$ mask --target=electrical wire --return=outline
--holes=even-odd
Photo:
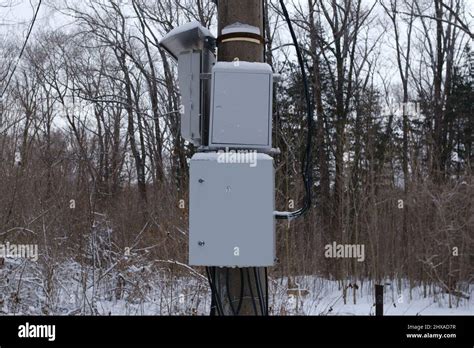
[[[260,278],[257,272],[258,272],[256,267],[253,268],[255,278],[256,288],[259,302],[261,310],[262,315],[266,316],[267,315],[266,308],[265,300],[263,294]]]
[[[229,274],[229,270],[227,270],[226,276],[227,296],[232,313],[235,316],[239,315],[243,304],[244,296],[245,275],[244,270],[247,272],[247,276],[252,306],[254,310],[255,315],[259,315],[268,316],[268,281],[266,284],[266,301],[263,294],[262,287],[259,277],[257,275],[257,269],[255,266],[253,269],[255,277],[255,283],[258,301],[258,306],[255,298],[249,268],[244,269],[240,268],[240,296],[237,309],[235,309],[230,293]],[[225,315],[223,304],[216,286],[216,274],[215,267],[206,267],[206,272],[211,290],[211,316],[215,316],[216,312],[220,317]],[[265,267],[265,275],[267,275],[267,270]]]
[[[256,267],[254,267],[252,268],[255,282],[255,289],[257,293],[257,298],[260,310],[262,315],[264,315],[262,303],[262,299],[259,285],[258,281],[258,277],[256,271]]]
[[[266,307],[265,309],[268,316],[269,314],[269,290],[268,273],[268,269],[266,266],[264,269],[265,283],[266,303]]]
[[[215,285],[215,276],[216,272],[214,267],[206,267],[206,271],[208,279],[211,289],[211,296],[213,296],[215,305],[215,309],[217,309],[218,316],[219,315],[224,315],[223,307],[222,302],[220,298],[220,296]],[[212,307],[212,299],[211,301],[211,314],[213,310]]]
[[[240,268],[240,296],[238,305],[237,310],[237,315],[239,315],[243,303],[244,293],[244,276],[242,268]]]
[[[217,282],[217,278],[216,273],[217,275],[216,268],[217,267],[212,267],[212,277],[214,285],[214,290],[216,300],[217,308],[219,308],[218,314],[222,316],[224,316],[225,315],[223,303],[221,298],[220,293],[217,289],[216,282]]]
[[[274,214],[276,219],[283,219],[290,220],[301,216],[309,210],[311,206],[312,197],[312,144],[313,122],[313,110],[309,92],[308,81],[303,58],[288,12],[283,0],[280,0],[280,4],[292,38],[296,51],[299,66],[300,66],[304,88],[306,102],[307,116],[307,123],[308,129],[305,153],[305,157],[302,166],[302,173],[305,189],[304,206],[298,210],[291,212],[275,212]]]
[[[262,2],[262,12],[263,24],[262,28],[263,28],[262,32],[263,44],[263,62],[266,63],[266,53],[267,55],[266,48],[267,43],[266,40],[266,16],[265,12],[266,8],[265,4],[265,0],[261,0]]]
[[[256,301],[255,303],[255,298],[253,292],[249,269],[248,268],[246,269],[247,273],[248,283],[249,287],[252,305],[253,306],[255,315],[259,315],[257,308]]]
[[[233,315],[236,316],[237,314],[237,312],[233,304],[233,301],[231,297],[230,290],[230,279],[229,274],[230,272],[228,267],[226,270],[226,281],[227,291],[226,291],[230,307]]]
[[[213,278],[214,286],[216,297],[216,303],[218,304],[218,308],[220,308],[220,313],[218,314],[224,316],[225,314],[223,303],[222,301],[220,292],[218,290],[216,285],[217,281],[217,276],[216,267],[212,267],[213,274]]]
[[[212,289],[211,291],[211,295],[210,316],[216,316],[216,304],[214,295],[212,293]]]
[[[211,290],[211,316],[214,316],[217,309],[218,312],[216,300],[215,296],[213,283],[211,279],[210,269],[209,267],[205,267],[208,280]]]
[[[210,315],[215,317],[216,311],[218,315],[225,315],[223,309],[223,305],[218,291],[217,290],[215,278],[216,276],[215,267],[206,267],[206,271],[211,290],[211,311]],[[227,270],[226,277],[227,295],[230,307],[233,315],[235,316],[239,315],[243,304],[244,296],[244,273],[242,268],[240,268],[240,294],[237,309],[234,308],[233,302],[230,295],[229,276],[229,270]],[[255,312],[258,316],[258,313],[255,302],[253,303]],[[254,299],[252,293],[252,301]]]
[[[12,72],[9,77],[7,81],[6,85],[2,92],[0,96],[0,100],[2,100],[4,95],[8,88],[16,71],[18,65],[22,57],[25,50],[30,37],[40,9],[43,0],[39,0],[36,10],[28,31],[27,34],[26,38],[22,47],[19,55],[13,68]]]

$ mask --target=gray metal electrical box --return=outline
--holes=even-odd
[[[211,85],[211,78],[202,79],[200,74],[210,73],[212,66],[215,61],[214,55],[209,51],[196,51],[194,50],[181,53],[178,58],[178,69],[179,83],[181,98],[181,136],[195,145],[202,145],[202,136],[208,135],[206,133],[209,114],[209,97]]]
[[[211,33],[197,21],[194,21],[183,25],[170,31],[160,42],[160,46],[170,53],[174,59],[178,60],[178,76],[182,103],[180,107],[181,119],[181,136],[186,140],[198,146],[203,144],[206,145],[208,136],[207,131],[207,125],[209,121],[210,105],[210,96],[211,82],[209,77],[202,78],[203,75],[210,75],[212,67],[215,63],[214,46],[215,39]]]
[[[181,136],[185,139],[197,145],[199,145],[201,141],[201,114],[200,110],[201,98],[200,80],[201,68],[201,51],[189,51],[179,55],[178,62],[179,87],[180,91],[182,104],[181,115]]]
[[[189,265],[228,267],[273,266],[275,258],[274,184],[274,174],[273,159],[268,155],[259,153],[247,154],[247,156],[256,156],[252,159],[242,160],[242,156],[238,163],[230,157],[226,157],[226,153],[212,153],[199,153],[193,156],[190,163],[190,208]]]
[[[249,148],[263,150],[271,150],[272,142],[272,101],[273,75],[271,67],[267,64],[238,61],[234,62],[217,62],[212,70],[211,113],[209,141],[209,148]]]

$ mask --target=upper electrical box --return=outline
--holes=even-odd
[[[209,140],[209,147],[213,149],[222,148],[248,148],[262,150],[270,150],[272,145],[272,103],[273,73],[269,64],[235,61],[233,62],[217,62],[212,70],[211,113]]]

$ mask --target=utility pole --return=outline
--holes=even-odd
[[[218,12],[218,61],[233,61],[264,62],[264,29],[263,25],[264,21],[263,0],[217,0]],[[236,308],[240,307],[238,315],[265,315],[266,309],[263,314],[258,301],[263,298],[264,307],[268,307],[267,276],[264,268],[222,268],[214,267],[216,288],[223,305],[223,311],[225,315],[234,315]],[[234,33],[230,35],[222,35],[222,29],[238,23],[260,29],[260,35],[255,34]]]

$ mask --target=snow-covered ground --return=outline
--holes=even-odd
[[[285,282],[276,288],[281,288],[280,293],[273,293],[273,305],[277,310],[274,314],[278,314],[278,310],[285,314],[314,315],[375,315],[374,282],[357,283],[357,291],[353,287],[347,288],[346,304],[343,297],[339,282],[310,276],[297,280],[300,289],[308,290],[305,297],[305,291],[294,290],[290,292],[290,296],[285,296],[288,292]],[[451,308],[449,308],[449,295],[445,293],[438,287],[427,288],[427,296],[424,297],[423,287],[419,286],[412,288],[411,295],[407,281],[402,286],[402,291],[398,292],[396,284],[392,282],[386,282],[384,296],[384,315],[474,315],[473,286],[469,286],[469,299],[461,299],[451,295]],[[298,293],[304,295],[297,298]],[[354,290],[356,294],[354,305]]]
[[[207,281],[201,274],[191,271],[184,265],[166,262],[146,263],[142,265],[113,263],[102,268],[94,268],[71,261],[59,263],[46,263],[42,265],[30,261],[7,259],[4,265],[0,267],[0,315],[81,315],[85,314],[102,315],[205,315],[209,312],[210,298]],[[344,301],[340,283],[314,276],[292,278],[293,287],[288,291],[287,278],[270,279],[270,310],[272,315],[374,315],[373,283],[368,281],[349,287],[349,281],[343,285],[347,288],[346,305]],[[427,287],[425,298],[423,288],[419,286],[412,289],[411,294],[407,283],[402,284],[403,291],[399,292],[394,282],[387,282],[385,288],[384,309],[385,315],[474,315],[474,286],[465,286],[470,290],[464,294],[470,299],[451,296],[451,309],[449,305],[449,295],[436,287]],[[175,268],[184,268],[180,276],[171,276],[170,265]],[[353,291],[356,291],[355,304]]]

